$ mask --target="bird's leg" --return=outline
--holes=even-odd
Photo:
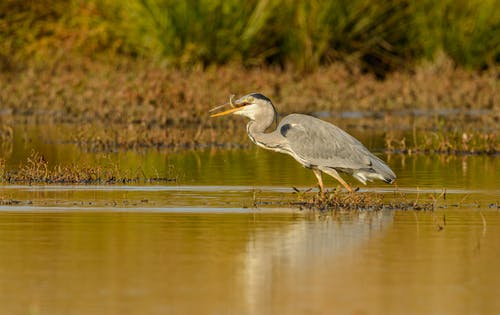
[[[320,192],[320,194],[324,195],[324,187],[322,179],[322,172],[320,170],[316,169],[312,169],[318,181]]]
[[[354,191],[339,175],[338,178],[336,178],[348,191],[352,193]]]
[[[325,170],[325,174],[326,173],[334,178],[340,182],[349,192],[353,192],[353,190],[343,179],[338,173],[336,170],[330,168],[327,170]]]

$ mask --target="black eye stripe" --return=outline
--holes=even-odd
[[[250,94],[250,96],[256,99],[266,100],[267,101],[271,102],[270,99],[263,95],[259,93],[254,93]]]

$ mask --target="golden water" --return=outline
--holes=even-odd
[[[390,156],[387,161],[399,177],[395,186],[376,183],[360,188],[382,194],[387,198],[405,195],[410,200],[436,200],[437,211],[359,211],[322,214],[288,207],[282,201],[293,197],[292,185],[304,189],[315,186],[314,176],[290,158],[258,149],[229,151],[213,150],[170,153],[158,151],[99,155],[81,152],[68,145],[39,145],[36,150],[42,152],[51,165],[75,161],[93,163],[105,159],[119,163],[121,168],[164,174],[172,168],[179,181],[170,184],[97,186],[51,185],[47,186],[9,185],[0,186],[1,200],[15,200],[15,204],[0,205],[0,314],[215,314],[498,314],[500,310],[500,254],[500,183],[496,173],[500,166],[499,157]],[[14,165],[31,151],[14,142],[14,149],[6,156],[9,167]],[[337,185],[333,180],[327,180],[328,187]]]
[[[103,212],[100,208],[83,211],[11,211],[0,214],[0,305],[4,314],[496,314],[500,308],[498,297],[500,278],[498,271],[500,240],[500,212],[468,209],[432,212],[394,211],[371,213],[351,213],[323,216],[307,213],[277,213],[255,210],[245,213]],[[438,229],[443,216],[447,218],[444,229]]]

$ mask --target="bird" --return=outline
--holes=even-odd
[[[340,128],[328,122],[309,115],[293,113],[285,117],[278,123],[278,113],[271,100],[267,97],[260,93],[250,93],[234,101],[232,95],[229,103],[213,108],[210,113],[230,104],[230,109],[210,115],[210,117],[217,117],[231,114],[243,116],[249,119],[246,128],[247,133],[251,141],[260,147],[273,151],[288,154],[305,167],[312,170],[317,179],[320,193],[324,193],[324,187],[322,173],[329,175],[342,184],[349,192],[353,192],[352,188],[338,173],[344,173],[349,174],[365,185],[367,181],[381,180],[387,183],[394,183],[396,175],[387,164],[373,154],[358,140]],[[265,131],[275,123],[276,129],[269,132]]]

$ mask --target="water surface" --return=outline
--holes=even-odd
[[[8,167],[14,167],[29,155],[33,147],[44,155],[50,165],[78,162],[93,165],[109,162],[118,163],[121,168],[174,177],[177,182],[151,185],[0,185],[0,314],[317,314],[497,314],[500,309],[499,293],[500,281],[498,249],[500,245],[500,183],[496,173],[500,166],[499,157],[467,156],[461,157],[381,155],[399,176],[396,185],[380,183],[360,186],[361,190],[379,193],[387,200],[405,198],[411,201],[436,200],[436,211],[348,211],[320,213],[292,207],[283,201],[295,198],[292,187],[305,190],[316,186],[312,172],[301,167],[290,157],[258,149],[224,150],[118,152],[102,154],[81,151],[72,145],[48,141],[34,141],[31,146],[16,138],[11,149],[3,152]],[[378,140],[364,139],[373,151],[381,152]],[[328,178],[326,184],[331,189],[339,184]]]
[[[321,216],[309,213],[279,213],[252,211],[241,213],[110,212],[94,209],[90,211],[23,212],[13,211],[1,213],[0,221],[0,301],[5,314],[287,314],[495,314],[500,306],[497,296],[500,277],[497,270],[500,241],[500,214],[496,211],[452,210],[438,213],[403,211],[345,213]],[[440,231],[437,223],[446,215],[446,227]]]

